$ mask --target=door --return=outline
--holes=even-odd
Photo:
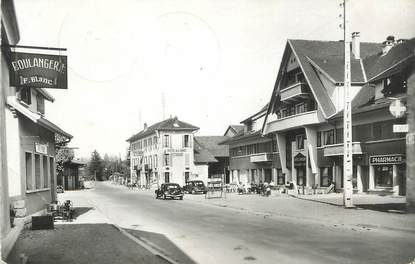
[[[270,169],[264,169],[264,182],[270,183],[272,180],[272,170]]]
[[[300,186],[304,186],[305,184],[306,169],[305,166],[300,166],[302,167],[296,167],[297,173],[297,185]]]

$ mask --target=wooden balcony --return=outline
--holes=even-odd
[[[301,113],[289,116],[278,119],[271,120],[266,124],[265,129],[265,134],[275,132],[281,131],[303,127],[309,125],[319,124],[320,123],[325,122],[324,118],[319,114],[317,110],[310,111]]]
[[[272,161],[272,157],[270,153],[260,153],[262,154],[257,154],[250,156],[250,162],[256,163],[254,162],[268,162]]]
[[[341,156],[343,155],[343,151],[344,149],[343,144],[334,144],[332,145],[325,145],[324,148],[324,156]],[[360,142],[353,142],[352,147],[353,154],[363,154],[362,147]]]
[[[281,101],[284,102],[290,103],[291,102],[300,101],[309,98],[311,95],[308,85],[304,83],[300,82],[291,85],[285,88],[280,91],[281,97]]]

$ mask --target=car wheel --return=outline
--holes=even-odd
[[[179,199],[182,200],[183,200],[183,196],[180,196]]]

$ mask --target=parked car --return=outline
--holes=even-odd
[[[163,197],[163,199],[169,198],[173,199],[178,198],[181,200],[183,199],[184,194],[182,189],[179,184],[173,183],[164,183],[166,184],[162,184],[155,192],[156,196],[156,199]]]
[[[62,185],[58,185],[56,188],[56,192],[59,193],[64,193],[64,189]]]
[[[202,180],[192,180],[192,181],[188,181],[183,188],[184,190],[184,192],[193,194],[200,193],[206,194],[207,190],[207,188]]]

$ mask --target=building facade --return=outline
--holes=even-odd
[[[309,188],[334,186],[340,192],[343,187],[343,83],[344,65],[342,53],[344,42],[326,41],[288,40],[281,63],[274,90],[263,125],[263,134],[270,136],[276,140],[284,181],[293,181],[295,186]],[[389,112],[389,106],[393,98],[399,98],[405,102],[406,92],[405,81],[408,77],[410,64],[413,59],[414,40],[396,41],[391,36],[383,43],[361,43],[359,33],[354,33],[352,43],[351,74],[352,78],[353,162],[353,185],[355,192],[378,192],[399,195],[404,195],[405,163],[405,135],[401,133],[393,133],[393,124],[401,124],[406,122],[406,118],[395,119]]]
[[[61,185],[64,189],[65,190],[75,190],[83,188],[84,174],[84,168],[86,165],[86,163],[82,161],[78,160],[72,160],[63,164],[63,170],[57,176],[57,185]]]
[[[140,187],[151,188],[155,188],[163,183],[177,183],[183,186],[186,180],[196,177],[200,174],[194,164],[193,141],[194,133],[200,128],[178,120],[176,117],[167,119],[148,127],[145,124],[144,129],[127,140],[130,144],[130,163],[131,173],[130,177],[133,183],[137,183]]]
[[[257,113],[242,121],[243,127],[237,134],[235,134],[227,140],[221,143],[229,146],[229,159],[230,181],[232,183],[249,183],[272,182],[276,183],[280,180],[281,170],[276,147],[275,142],[271,137],[262,135],[261,130],[267,108],[267,106],[265,106]],[[225,134],[229,133],[230,129],[229,127]]]

